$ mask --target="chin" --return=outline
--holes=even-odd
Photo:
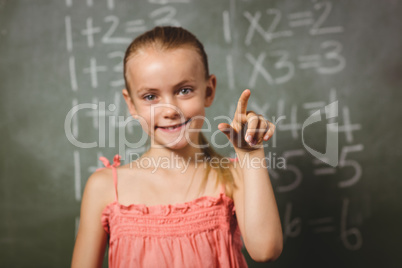
[[[186,137],[181,138],[183,139],[178,140],[158,142],[157,144],[166,148],[177,150],[187,148],[185,147],[190,147],[191,145],[186,139]],[[195,144],[197,143],[192,142]]]

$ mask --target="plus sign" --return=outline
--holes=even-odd
[[[90,63],[90,67],[82,69],[84,73],[89,73],[91,78],[91,85],[93,88],[97,88],[98,84],[98,78],[97,73],[100,72],[105,72],[107,71],[107,67],[105,66],[97,66],[96,58],[92,57],[91,56]]]
[[[81,31],[82,35],[87,36],[87,39],[88,45],[91,49],[94,45],[94,39],[93,37],[95,33],[99,33],[101,31],[100,27],[93,27],[92,18],[88,18],[87,21],[87,28]]]

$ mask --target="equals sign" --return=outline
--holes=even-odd
[[[130,21],[126,23],[126,33],[130,33],[143,32],[147,29],[146,28],[144,20],[139,19],[141,20],[136,20]]]
[[[333,221],[334,220],[330,217],[325,217],[327,218],[319,218],[312,220],[309,221],[308,224],[314,226],[313,228],[313,232],[318,233],[326,232],[330,232],[334,231],[335,228],[332,226],[324,226],[326,225],[327,225]],[[323,226],[321,225],[325,225]]]
[[[321,60],[321,56],[317,54],[315,55],[311,55],[299,56],[298,58],[299,64],[299,68],[302,69],[312,68],[316,68],[320,67]]]
[[[323,175],[329,175],[334,174],[336,173],[336,169],[331,167],[325,167],[323,168],[318,168],[314,170],[314,175],[320,176]],[[328,163],[330,159],[324,158],[321,159],[315,159],[313,160],[313,164],[318,165],[324,163],[322,162]]]
[[[312,16],[313,15],[311,11],[304,11],[306,12],[301,12],[293,13],[288,15],[289,25],[291,27],[299,27],[311,25],[314,22]]]

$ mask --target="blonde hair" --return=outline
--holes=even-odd
[[[131,93],[129,85],[126,75],[126,66],[129,59],[140,52],[145,49],[152,48],[162,51],[186,47],[194,49],[199,55],[204,66],[205,78],[208,80],[209,76],[208,59],[202,43],[190,32],[180,27],[163,26],[165,27],[156,27],[153,29],[142,34],[133,40],[126,50],[124,58],[124,77],[126,89]],[[214,170],[217,176],[216,185],[221,184],[226,185],[228,190],[227,194],[232,196],[233,190],[236,186],[234,182],[233,176],[229,168],[233,164],[229,163],[227,166],[219,165],[212,165],[210,162],[211,159],[218,159],[220,164],[225,162],[221,161],[224,157],[215,151],[209,143],[205,136],[200,131],[199,136],[199,143],[205,156],[206,161],[210,164],[206,164],[206,170],[200,190],[206,187],[206,185],[210,171]]]

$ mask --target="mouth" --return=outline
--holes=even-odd
[[[163,130],[169,131],[173,131],[176,130],[181,129],[181,127],[187,124],[191,119],[191,118],[189,119],[183,123],[175,125],[162,127],[163,126],[156,126],[155,129],[159,128]]]

